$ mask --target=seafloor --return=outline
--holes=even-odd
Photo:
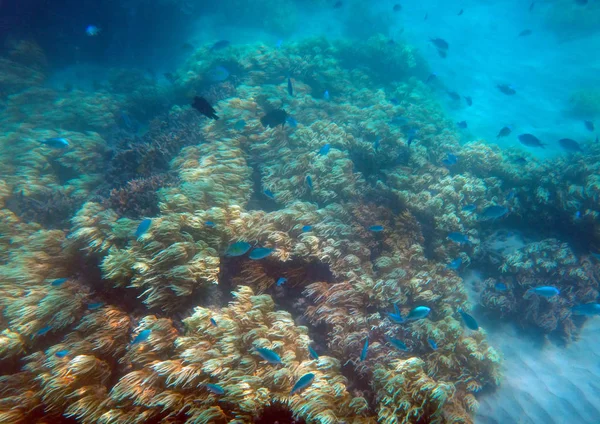
[[[133,69],[114,69],[90,91],[71,86],[49,88],[45,51],[30,41],[14,41],[2,59],[0,130],[0,277],[0,423],[267,423],[471,423],[481,402],[483,422],[547,422],[549,415],[517,415],[506,388],[524,389],[514,378],[517,369],[556,376],[561,353],[573,348],[588,317],[574,316],[572,307],[597,301],[600,269],[596,255],[599,242],[600,144],[586,143],[585,151],[542,161],[523,149],[502,149],[482,139],[462,144],[456,123],[447,118],[429,81],[427,64],[413,47],[380,35],[356,41],[312,37],[279,45],[233,43],[219,50],[210,43],[193,48],[184,64],[163,78]],[[190,106],[195,95],[205,97],[220,118],[212,121]],[[265,128],[259,118],[281,108],[292,118],[274,128]],[[531,333],[556,356],[535,355],[527,340]],[[521,358],[522,368],[504,369],[501,352]],[[561,292],[550,299],[530,292],[533,288],[552,285]],[[315,377],[305,390],[291,390],[300,377],[310,373]],[[461,277],[466,268],[479,270],[481,276],[468,286]],[[252,251],[240,255],[230,247],[239,241],[250,243]],[[257,348],[270,348],[281,360],[268,362]],[[415,307],[430,307],[428,316],[413,320]],[[40,142],[53,138],[67,139],[67,148]],[[592,422],[599,416],[592,408],[578,422]],[[274,250],[258,260],[252,253],[263,246]],[[477,329],[458,310],[464,310],[480,321]],[[573,384],[597,374],[596,365]],[[543,405],[544,399],[535,398],[528,404]],[[495,323],[488,337],[487,323]]]

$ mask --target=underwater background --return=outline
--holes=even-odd
[[[0,0],[0,423],[600,423],[600,322],[600,145],[596,127],[600,122],[600,0],[361,1],[357,0]]]

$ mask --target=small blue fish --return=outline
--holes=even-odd
[[[295,384],[290,392],[290,396],[295,394],[305,389],[312,384],[313,381],[315,376],[311,373],[304,374]]]
[[[246,125],[246,121],[242,119],[240,119],[234,124],[233,128],[238,131],[242,131],[245,127]]]
[[[482,220],[486,220],[497,219],[505,215],[509,212],[508,208],[501,206],[495,205],[487,207],[483,212],[482,212],[480,216]]]
[[[153,330],[147,329],[143,330],[134,338],[134,339],[132,343],[133,345],[146,341],[149,337],[152,331]]]
[[[501,282],[496,282],[494,286],[497,291],[506,291],[507,289],[507,285]]]
[[[369,230],[373,232],[382,232],[384,229],[385,228],[381,225],[374,225],[369,227]]]
[[[65,283],[65,282],[69,280],[66,278],[60,278],[51,282],[51,286],[57,287],[60,286]]]
[[[288,78],[287,83],[288,94],[291,96],[293,96],[293,89],[292,82],[290,78]]]
[[[297,120],[293,117],[292,116],[288,116],[286,119],[286,121],[291,128],[296,128],[298,124]]]
[[[89,303],[87,306],[88,309],[91,310],[96,310],[101,308],[105,304],[102,302],[97,302],[95,303]]]
[[[102,31],[97,26],[93,25],[88,25],[85,31],[86,35],[92,37],[97,35]]]
[[[279,277],[277,281],[276,282],[276,286],[280,287],[281,286],[285,283],[287,282],[287,278],[283,277]]]
[[[458,157],[455,155],[451,153],[447,153],[446,159],[442,160],[442,164],[443,164],[448,167],[454,165],[458,162]]]
[[[305,225],[302,227],[302,231],[304,232],[308,232],[312,231],[313,227],[312,225]]]
[[[248,257],[252,260],[258,260],[263,259],[270,255],[274,250],[275,249],[271,248],[260,247],[252,250]]]
[[[224,388],[221,386],[216,384],[208,383],[207,383],[203,385],[212,393],[218,395],[223,395],[225,392]]]
[[[216,223],[215,223],[212,221],[205,221],[204,225],[210,228],[212,228],[216,227]]]
[[[147,232],[150,227],[152,223],[152,220],[148,218],[145,219],[139,224],[134,234],[136,238],[137,239],[138,239]]]
[[[245,254],[250,250],[251,246],[248,242],[243,241],[239,241],[230,245],[227,249],[225,253],[225,256],[234,257],[241,256]]]
[[[436,342],[432,339],[428,339],[427,341],[430,346],[433,350],[437,350],[438,346]]]
[[[327,89],[326,91],[325,91],[323,96],[324,100],[329,101],[330,99],[330,95]]]
[[[410,148],[410,146],[415,139],[419,134],[419,130],[415,128],[410,128],[412,129],[408,130],[406,134],[407,138],[407,144]]]
[[[426,84],[430,84],[429,83],[437,78],[437,74],[436,73],[432,73],[430,74],[429,74],[425,82]]]
[[[69,351],[67,350],[60,350],[55,353],[55,356],[59,358],[63,358],[68,355]]]
[[[388,313],[388,317],[395,323],[397,324],[401,324],[405,322],[404,318],[398,313]]]
[[[228,78],[230,74],[229,72],[225,67],[221,66],[216,66],[216,67],[210,70],[207,74],[208,79],[213,82],[220,82],[224,81]]]
[[[527,293],[535,294],[543,297],[550,298],[556,296],[560,294],[560,290],[554,287],[550,286],[543,286],[534,288],[528,290]]]
[[[460,257],[455,259],[447,265],[447,268],[453,270],[457,270],[461,267],[462,263],[462,259]]]
[[[52,328],[53,327],[47,326],[46,326],[42,328],[35,333],[36,335],[40,336],[44,335],[49,332]]]
[[[515,194],[514,190],[510,190],[506,197],[507,202],[508,201],[512,200],[515,196]]]
[[[211,325],[215,326],[213,327],[218,327],[217,323],[214,318],[211,317],[210,320]]]
[[[393,97],[394,98],[390,98],[389,102],[390,100],[390,104],[391,102],[393,105],[397,105],[399,104],[399,100],[397,98]]]
[[[474,317],[467,313],[462,310],[462,308],[459,308],[458,311],[463,321],[467,327],[468,328],[476,332],[479,328],[479,326],[477,322],[474,318]]]
[[[68,141],[64,138],[47,138],[49,139],[42,140],[41,143],[49,147],[54,148],[67,148],[69,145]]]
[[[279,49],[281,48],[283,41],[282,39],[278,39],[276,43],[276,48]]]
[[[571,309],[573,314],[578,315],[589,316],[600,315],[600,304],[596,303],[589,303],[587,304],[583,304],[575,306]]]
[[[462,207],[462,210],[466,212],[471,212],[475,211],[477,207],[476,206],[475,204],[470,204]]]
[[[373,144],[373,148],[376,152],[378,150],[380,146],[381,138],[380,136],[376,136],[375,140]]]
[[[273,192],[269,189],[265,189],[263,193],[269,198],[273,200],[275,200],[275,196]]]
[[[456,232],[452,232],[450,233],[449,233],[447,238],[452,241],[458,244],[471,244],[471,242],[466,235]]]
[[[328,154],[331,148],[331,145],[328,143],[321,147],[321,148],[318,153],[320,155],[324,156]]]
[[[367,356],[369,344],[369,341],[368,336],[365,340],[365,342],[363,348],[361,352],[360,359],[361,362],[365,360]]]
[[[410,312],[406,318],[406,320],[415,320],[422,319],[428,316],[431,310],[429,307],[423,306],[420,306],[416,307],[412,310]]]
[[[308,349],[310,357],[314,360],[318,360],[319,358],[319,356],[315,350],[310,346],[308,346]]]
[[[393,346],[399,350],[403,350],[404,351],[408,350],[408,349],[405,343],[399,339],[393,338],[389,337],[391,338],[388,338],[388,342]]]
[[[312,190],[313,188],[313,183],[312,179],[310,175],[307,175],[305,178],[306,183],[309,189]]]
[[[574,215],[574,219],[577,220],[579,220],[581,217],[581,213],[580,211],[576,211]]]
[[[279,355],[277,353],[270,349],[266,348],[255,348],[257,352],[262,358],[264,360],[272,364],[282,364],[281,359]]]

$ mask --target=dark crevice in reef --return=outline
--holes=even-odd
[[[35,222],[47,229],[68,229],[70,225],[70,220],[77,210],[84,202],[83,198],[70,195],[61,190],[54,191],[50,190],[45,190],[30,196],[25,196],[23,192],[16,193],[6,200],[5,207],[26,222]]]
[[[249,211],[258,210],[262,210],[266,212],[272,212],[280,209],[280,207],[275,200],[268,197],[264,194],[265,189],[262,185],[262,177],[259,169],[257,166],[253,166],[252,170],[253,170],[252,174],[253,192],[246,209]]]
[[[57,160],[53,159],[49,159],[49,163],[52,169],[58,180],[60,185],[65,185],[69,181],[79,176],[78,172],[72,168],[64,166]]]
[[[263,409],[260,416],[253,421],[256,424],[303,424],[306,422],[301,419],[295,419],[292,412],[287,406],[282,404],[278,402],[274,402]]]

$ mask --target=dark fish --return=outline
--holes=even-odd
[[[467,122],[463,120],[464,121],[461,121],[457,122],[458,127],[462,129],[466,129],[467,127]]]
[[[312,179],[310,175],[308,175],[305,177],[305,181],[309,189],[312,190],[313,188],[313,183]]]
[[[511,86],[507,84],[498,84],[497,87],[501,92],[507,95],[512,95],[516,94],[516,90]]]
[[[468,106],[472,106],[473,102],[471,97],[469,96],[464,96],[464,98]]]
[[[560,139],[559,142],[560,146],[567,151],[572,152],[581,152],[582,150],[578,142],[574,140],[567,138],[563,138],[565,139]]]
[[[204,115],[211,119],[217,120],[220,118],[216,114],[215,109],[211,106],[207,100],[202,97],[196,96],[193,103],[192,102],[192,107]]]
[[[521,37],[524,36],[528,36],[532,34],[532,31],[528,29],[522,31],[517,35]]]
[[[369,344],[369,341],[368,336],[365,340],[362,351],[361,350],[360,360],[361,362],[365,360],[367,356]]]
[[[61,149],[63,148],[67,148],[69,145],[68,141],[64,138],[50,138],[40,141],[40,142],[46,146],[53,148],[57,148]]]
[[[515,192],[514,190],[510,190],[506,197],[507,202],[508,201],[512,200],[515,196]]]
[[[497,139],[499,138],[508,136],[512,131],[511,127],[507,126],[504,126],[499,132],[496,137]]]
[[[275,199],[275,196],[273,192],[269,189],[265,189],[264,192],[265,196],[273,200]]]
[[[151,333],[152,330],[148,329],[144,329],[146,330],[142,330],[134,339],[132,343],[133,344],[141,343],[142,342],[146,341],[149,337]]]
[[[411,129],[407,131],[407,146],[410,147],[410,146],[415,139],[418,134],[419,134],[419,130],[415,128],[411,128]]]
[[[457,92],[447,91],[447,93],[451,99],[455,101],[459,101],[460,100],[460,96]]]
[[[87,304],[87,308],[90,310],[95,310],[100,308],[105,305],[104,304],[103,302],[94,302],[96,303],[91,303]]]
[[[400,4],[396,4],[394,5],[392,10],[395,12],[401,11],[402,8]]]
[[[442,58],[446,58],[447,56],[447,51],[440,49],[437,50],[439,56]]]
[[[59,358],[63,358],[68,355],[69,351],[67,350],[60,350],[55,353],[55,356]]]
[[[310,346],[308,346],[308,348],[309,354],[312,359],[317,360],[319,359],[319,356],[315,350]]]
[[[398,339],[389,337],[388,340],[388,341],[391,345],[399,350],[405,351],[409,349],[408,348],[404,342]]]
[[[390,101],[393,105],[397,105],[399,104],[399,100],[396,98],[394,97],[390,99]]]
[[[466,235],[456,232],[452,232],[450,233],[449,233],[447,238],[452,241],[459,244],[471,244],[471,242]]]
[[[592,132],[595,130],[594,122],[587,120],[583,122],[585,123],[584,124],[586,128],[586,129]]]
[[[529,11],[531,12],[534,8],[535,4],[535,1],[532,1],[529,7]]]
[[[430,42],[438,49],[443,50],[447,50],[449,49],[449,45],[444,39],[438,38],[430,38]]]
[[[437,350],[438,346],[436,342],[432,339],[428,339],[427,341],[430,346],[432,349],[433,350]]]
[[[230,245],[225,252],[225,256],[234,257],[241,256],[248,252],[250,250],[251,246],[248,242],[243,241],[239,241]]]
[[[514,159],[514,163],[518,165],[526,165],[527,163],[527,159],[523,157],[519,157]]]
[[[382,232],[384,229],[385,228],[381,225],[374,225],[369,227],[369,230],[373,232]]]
[[[588,0],[575,0],[575,3],[578,5],[584,5],[588,4]]]
[[[224,49],[230,46],[231,43],[227,40],[221,40],[216,42],[215,42],[210,49],[210,51],[215,51]]]
[[[431,82],[432,81],[437,78],[437,74],[435,73],[431,73],[427,78],[425,82],[427,84]]]
[[[217,323],[215,319],[211,317],[210,320],[211,325],[215,326],[213,327],[218,327]]]
[[[257,352],[262,358],[264,360],[272,364],[282,364],[281,359],[279,355],[277,353],[270,349],[266,348],[255,348]]]
[[[480,328],[476,320],[469,314],[465,312],[460,308],[459,307],[458,311],[463,321],[467,327],[468,328],[474,331],[476,331]]]
[[[283,127],[285,123],[288,116],[287,112],[282,109],[274,109],[269,112],[264,116],[260,120],[262,125],[267,128],[274,128],[280,125]]]
[[[459,16],[463,14],[464,12],[464,11],[462,8],[457,15]]]
[[[187,50],[189,50],[193,49],[194,46],[190,43],[187,43],[187,42],[182,45],[182,49]]]
[[[65,283],[68,279],[66,278],[60,278],[51,282],[51,286],[58,287],[56,286],[60,286]]]
[[[537,147],[544,148],[545,144],[542,143],[538,138],[531,134],[525,133],[527,134],[522,134],[518,136],[519,141],[524,145],[528,146],[529,147]]]
[[[486,220],[495,219],[499,218],[507,214],[510,211],[505,207],[497,205],[493,205],[486,208],[481,214],[481,216],[482,220]]]
[[[204,384],[204,385],[207,389],[208,390],[214,394],[219,395],[223,395],[225,392],[224,388],[221,386],[216,384],[208,383]]]
[[[288,78],[287,84],[288,94],[291,96],[293,96],[293,88],[292,83],[290,78]]]
[[[265,258],[271,254],[274,250],[275,249],[270,248],[260,247],[252,250],[248,257],[252,260],[259,260]]]
[[[134,234],[136,238],[139,238],[147,232],[150,227],[153,221],[149,218],[145,218],[147,219],[142,220],[140,224],[138,226]]]
[[[315,376],[313,373],[308,373],[304,375],[295,383],[295,384],[290,392],[290,396],[295,394],[305,389],[312,384],[313,381]]]
[[[342,1],[338,1],[333,5],[334,9],[338,9],[342,7],[343,6],[343,2]]]

